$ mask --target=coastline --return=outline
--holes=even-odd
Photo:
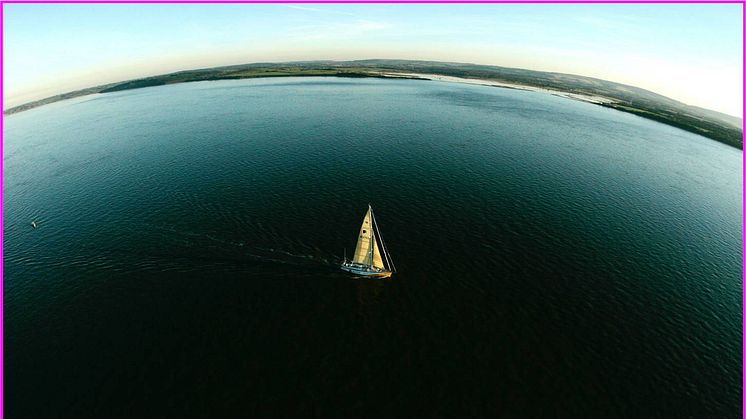
[[[383,72],[379,73],[372,73],[389,78],[404,78],[439,81],[468,84],[505,88],[543,93],[549,94],[560,97],[577,100],[600,105],[606,105],[618,103],[616,100],[602,96],[588,95],[561,91],[520,84],[504,82],[493,80],[474,78],[465,78],[435,74],[419,73],[406,73]]]
[[[3,110],[4,115],[10,115],[48,104],[83,96],[164,85],[190,82],[275,77],[318,77],[414,79],[448,82],[514,89],[542,93],[593,104],[631,114],[684,130],[739,149],[743,149],[743,119],[717,112],[688,105],[646,90],[613,82],[576,75],[472,64],[401,60],[359,60],[355,61],[319,61],[280,63],[258,63],[188,70],[86,88],[30,102]]]

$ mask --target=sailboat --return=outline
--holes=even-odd
[[[370,204],[366,213],[361,226],[354,255],[352,260],[348,261],[346,257],[346,250],[343,262],[340,269],[357,275],[376,278],[386,278],[391,276],[395,272],[395,268],[389,254],[387,252]],[[379,239],[381,247],[379,249]]]

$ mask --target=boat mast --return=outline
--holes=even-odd
[[[390,269],[392,272],[396,272],[396,270],[392,260],[386,248],[385,243],[379,230],[372,213],[371,214],[372,222],[375,223],[375,231],[377,231],[380,239],[383,252]]]
[[[369,203],[370,220],[371,226],[371,235],[369,247],[370,262],[368,266],[371,268],[373,267],[373,263],[374,251],[373,247],[374,245],[374,236],[375,234],[373,228],[372,230],[373,222],[373,213],[371,207]]]

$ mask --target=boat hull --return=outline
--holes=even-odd
[[[361,276],[380,279],[387,278],[393,275],[391,271],[384,270],[380,270],[363,265],[344,263],[339,267],[343,270],[356,275]]]

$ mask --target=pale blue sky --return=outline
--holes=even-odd
[[[742,5],[729,4],[636,5],[632,4],[558,5],[461,4],[427,5],[372,4],[362,5],[326,4],[280,5],[222,4],[183,5],[131,4],[102,5],[90,4],[4,4],[4,57],[5,107],[62,92],[104,83],[186,69],[253,62],[328,59],[397,58],[468,62],[580,74],[634,85],[692,104],[740,116],[742,111]]]

